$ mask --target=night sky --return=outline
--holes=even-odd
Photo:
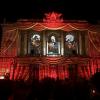
[[[0,23],[3,23],[5,19],[7,23],[8,22],[15,22],[19,19],[25,18],[30,19],[43,19],[44,15],[44,13],[46,13],[54,11],[60,13],[64,14],[63,15],[63,18],[67,20],[71,20],[71,19],[75,20],[79,19],[77,20],[85,20],[89,21],[89,22],[94,24],[99,20],[100,20],[99,10],[100,8],[99,3],[95,3],[91,1],[92,2],[87,2],[87,1],[82,2],[82,0],[79,1],[75,0],[25,0],[27,1],[23,0],[0,0]]]

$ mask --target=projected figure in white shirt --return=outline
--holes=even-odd
[[[51,54],[57,54],[58,52],[58,41],[57,43],[56,38],[53,34],[50,38],[50,40],[48,44],[48,53]]]

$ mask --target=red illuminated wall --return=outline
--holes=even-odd
[[[28,80],[34,77],[40,80],[46,77],[49,77],[57,79],[57,76],[59,79],[63,79],[73,77],[82,77],[88,79],[97,72],[99,72],[100,66],[100,36],[99,31],[100,33],[100,27],[99,25],[95,26],[89,24],[89,23],[82,21],[74,21],[68,22],[70,21],[65,21],[61,18],[61,14],[58,14],[53,12],[46,15],[46,18],[43,19],[43,22],[35,22],[26,20],[22,21],[19,21],[13,24],[8,24],[2,25],[3,31],[1,44],[0,55],[0,75],[6,75],[6,73],[9,73],[10,75],[10,79],[15,79],[13,80],[19,79]],[[87,48],[86,48],[88,52],[88,56],[84,57],[70,57],[68,58],[63,56],[61,57],[37,57],[25,57],[27,56],[22,57],[18,57],[19,51],[19,41],[20,31],[22,31],[23,30],[33,30],[40,31],[40,32],[44,30],[62,30],[66,32],[74,30],[78,30],[81,31],[85,30],[89,33],[87,34],[88,44]],[[72,73],[69,65],[69,64],[72,64]],[[34,64],[39,64],[37,65],[34,68]],[[30,67],[31,63],[33,65]],[[55,66],[52,65],[54,64]]]

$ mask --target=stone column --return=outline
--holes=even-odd
[[[46,36],[44,30],[43,32],[43,54],[45,57],[46,53]]]
[[[61,47],[60,50],[61,48],[60,52],[61,50],[61,55],[64,55],[64,36],[62,31],[61,35],[61,39],[60,43]]]

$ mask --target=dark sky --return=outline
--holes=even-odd
[[[27,1],[23,0],[0,0],[0,21],[2,24],[5,18],[7,22],[14,22],[19,19],[21,18],[36,19],[43,19],[44,15],[44,13],[46,13],[54,11],[58,12],[63,14],[63,18],[67,20],[71,19],[75,20],[79,19],[80,20],[87,20],[92,23],[96,23],[100,18],[99,11],[100,8],[99,3],[96,3],[92,2],[92,0],[89,2],[86,1],[82,2],[82,0],[78,1],[74,0],[25,0]]]

